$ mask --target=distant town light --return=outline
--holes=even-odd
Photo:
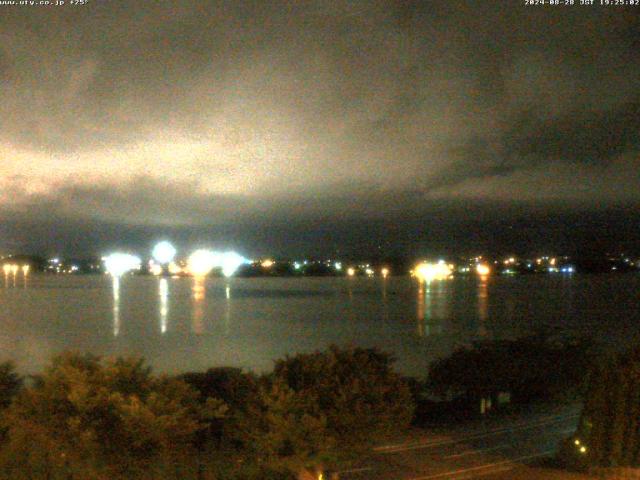
[[[452,276],[453,269],[451,265],[448,265],[442,260],[435,264],[433,263],[424,262],[415,267],[415,275],[422,281],[440,280],[448,278]]]
[[[272,267],[275,263],[274,261],[270,259],[267,259],[261,262],[261,266],[264,268],[268,268]]]
[[[166,241],[162,241],[157,243],[153,249],[152,255],[155,260],[162,265],[172,262],[177,252],[174,246],[170,242]]]
[[[221,262],[222,272],[225,277],[229,277],[233,275],[242,264],[250,263],[249,260],[238,254],[236,252],[230,251],[222,254],[221,258]]]
[[[478,264],[476,267],[476,271],[478,275],[482,276],[486,276],[490,274],[491,270],[489,266],[485,264]]]
[[[12,268],[10,264],[4,264],[3,269],[5,275],[9,275],[9,272],[10,274]]]
[[[178,264],[174,262],[170,262],[168,266],[168,270],[171,275],[178,275],[182,273],[183,273],[183,269]]]
[[[153,262],[150,266],[149,270],[151,274],[158,276],[162,274],[163,270],[161,265],[154,263]]]
[[[22,266],[22,271],[24,275],[26,275],[28,274],[30,269],[30,265],[26,264]]]
[[[187,262],[187,271],[194,276],[206,276],[215,268],[221,266],[222,260],[221,254],[216,252],[204,249],[200,249],[193,252],[190,256]]]
[[[353,267],[349,267],[347,270],[347,275],[351,277],[355,275],[355,269]]]
[[[385,267],[381,269],[381,274],[383,278],[386,278],[389,274],[389,269]]]
[[[336,270],[341,271],[342,269],[342,263],[340,262],[335,262],[334,266]]]
[[[138,269],[140,268],[141,262],[140,258],[136,256],[124,253],[114,253],[104,258],[105,270],[114,277],[118,277],[131,270]]]

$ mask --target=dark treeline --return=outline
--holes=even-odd
[[[153,374],[141,359],[103,359],[95,356],[67,353],[55,357],[43,373],[25,384],[8,362],[0,367],[0,406],[2,410],[0,454],[0,478],[13,479],[81,480],[104,479],[291,479],[305,469],[326,468],[349,459],[391,434],[405,428],[413,416],[413,403],[408,386],[392,369],[392,360],[387,354],[371,349],[333,347],[326,351],[292,356],[277,361],[273,372],[259,376],[231,368],[219,368],[172,377]]]

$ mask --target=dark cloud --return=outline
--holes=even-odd
[[[454,229],[451,214],[471,225],[475,219],[463,205],[473,202],[547,208],[552,203],[593,212],[619,205],[640,204],[639,96],[636,85],[640,77],[639,18],[633,9],[595,7],[529,8],[518,2],[426,2],[411,0],[374,0],[366,2],[278,1],[91,2],[85,7],[53,8],[2,7],[0,19],[0,184],[3,206],[0,214],[34,232],[38,223],[48,221],[64,237],[79,220],[107,236],[119,226],[138,232],[163,230],[236,233],[272,230],[274,246],[291,241],[291,225],[332,243],[310,223],[351,225],[354,238],[367,237],[357,228],[359,218],[376,231],[390,230],[418,236],[425,233],[409,227],[415,217]],[[482,209],[487,220],[500,216],[493,207]],[[98,243],[101,234],[86,236]]]

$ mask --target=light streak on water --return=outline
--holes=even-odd
[[[165,334],[167,330],[168,318],[168,310],[169,312],[168,299],[169,289],[168,282],[166,278],[160,278],[159,283],[160,311],[160,329],[162,334]]]
[[[203,303],[206,295],[206,290],[204,284],[205,278],[202,276],[195,276],[193,279],[192,293],[193,303],[192,329],[194,333],[200,335],[204,333],[204,307]]]
[[[117,337],[120,331],[120,280],[118,276],[113,276],[112,279],[113,306],[113,335]]]

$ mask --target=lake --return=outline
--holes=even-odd
[[[260,372],[270,369],[274,360],[288,354],[322,349],[331,344],[378,347],[395,355],[400,372],[423,377],[430,362],[451,352],[456,346],[480,338],[507,338],[530,332],[541,326],[552,326],[569,333],[588,334],[611,346],[627,346],[640,340],[640,274],[598,275],[542,275],[489,277],[485,282],[471,275],[423,285],[408,277],[370,278],[215,278],[203,279],[126,276],[115,282],[108,276],[54,275],[29,274],[26,283],[20,273],[14,283],[10,276],[0,286],[0,359],[13,359],[24,373],[38,372],[55,353],[68,349],[104,355],[143,355],[156,371],[171,373],[205,369],[215,366],[236,366]]]

